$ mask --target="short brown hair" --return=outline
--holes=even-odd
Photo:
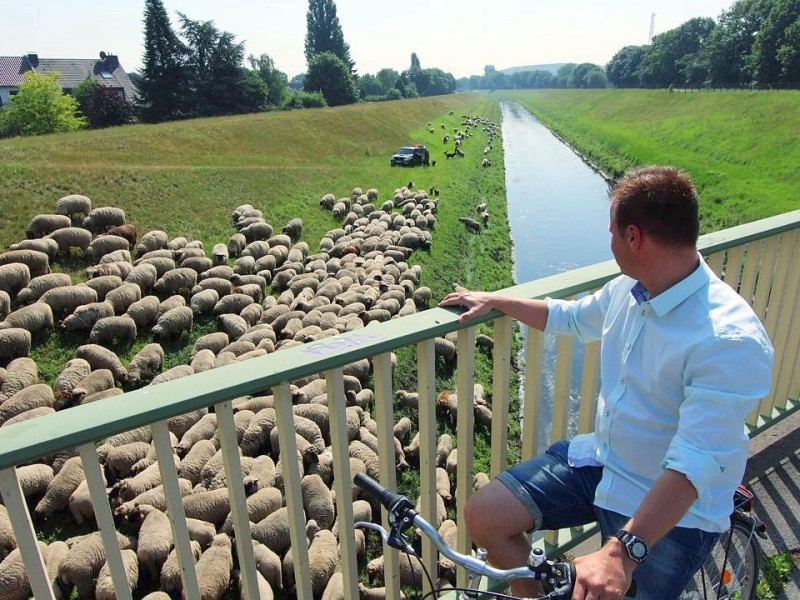
[[[637,226],[646,234],[665,244],[676,246],[695,246],[699,235],[699,213],[697,192],[687,173],[674,167],[650,166],[631,171],[622,177],[611,192],[612,217],[620,230],[632,224]]]

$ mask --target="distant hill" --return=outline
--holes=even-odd
[[[499,71],[505,74],[510,75],[519,72],[541,70],[550,72],[554,74],[566,63],[553,63],[551,64],[546,64],[522,66],[513,67],[500,70]]]

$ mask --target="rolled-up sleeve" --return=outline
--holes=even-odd
[[[601,338],[605,316],[610,296],[609,287],[613,284],[609,284],[591,295],[573,301],[547,298],[548,316],[545,332],[560,335],[572,334],[585,343],[598,340]]]

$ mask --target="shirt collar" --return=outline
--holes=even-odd
[[[649,293],[638,280],[630,291],[638,305],[648,301],[656,315],[663,316],[669,312],[708,283],[711,277],[712,272],[698,252],[699,265],[692,273],[651,300]]]

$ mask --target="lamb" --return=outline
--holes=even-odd
[[[164,359],[164,351],[160,344],[156,343],[150,343],[140,350],[130,361],[126,381],[130,384],[134,384],[139,382],[143,379],[150,379],[161,369]]]
[[[114,307],[106,300],[101,302],[94,302],[79,306],[61,322],[60,327],[68,331],[91,329],[98,320],[105,318],[114,316]]]
[[[50,261],[55,260],[59,250],[57,242],[50,237],[21,240],[20,242],[10,245],[8,250],[33,250],[41,252],[48,255]]]
[[[141,256],[149,252],[161,249],[167,249],[168,237],[164,231],[158,230],[153,230],[146,233],[140,238],[139,243],[136,247],[136,252],[137,256]]]
[[[73,457],[68,459],[62,468],[55,475],[46,488],[44,495],[34,508],[34,515],[38,518],[48,517],[56,512],[63,510],[68,506],[70,496],[86,478],[80,457]]]
[[[54,397],[52,389],[48,384],[35,384],[24,388],[5,400],[0,406],[0,426],[9,419],[25,412],[25,411],[44,406],[53,407],[54,403]]]
[[[193,325],[193,312],[191,308],[186,306],[171,309],[161,316],[151,330],[155,337],[167,339],[180,337],[183,333],[191,330]]]
[[[7,366],[4,379],[0,385],[0,404],[24,388],[34,384],[38,381],[38,371],[36,362],[33,359],[25,357],[21,357],[13,360]]]
[[[154,291],[161,293],[165,293],[175,294],[184,289],[189,291],[196,285],[198,273],[193,269],[185,267],[179,267],[163,274],[155,283],[153,287]]]
[[[87,257],[94,262],[98,262],[104,256],[112,252],[119,250],[129,250],[129,243],[126,238],[114,235],[105,234],[94,238],[88,247],[85,252]]]
[[[31,332],[25,329],[19,328],[7,328],[5,329],[0,329],[0,359],[16,358],[29,356],[31,348]]]
[[[33,217],[26,228],[26,236],[29,238],[41,238],[59,229],[69,227],[72,225],[70,217],[65,215],[57,214],[40,214]]]
[[[87,216],[82,220],[82,227],[91,231],[96,234],[104,232],[113,227],[125,224],[125,214],[122,209],[114,207],[99,207],[91,210]]]
[[[138,285],[143,295],[147,293],[151,289],[158,278],[158,272],[155,266],[149,263],[140,263],[142,264],[135,265],[125,279],[125,283],[129,283]]]
[[[137,285],[133,283],[123,283],[121,286],[110,291],[106,295],[105,300],[111,304],[114,310],[115,315],[123,315],[133,303],[139,301],[142,296],[141,288]]]
[[[230,537],[225,534],[215,536],[210,547],[200,557],[196,565],[197,578],[202,600],[219,600],[228,588],[233,567],[232,545]]]
[[[99,532],[95,532],[81,538],[70,547],[70,551],[61,563],[59,570],[59,579],[62,584],[76,587],[81,598],[89,598],[93,596],[94,586],[94,581],[105,563],[106,555]],[[117,533],[117,540],[121,551],[134,548],[134,539]]]
[[[21,263],[28,266],[31,278],[50,273],[49,258],[47,254],[34,250],[26,249],[24,250],[13,250],[0,253],[0,265],[5,265],[15,263]]]
[[[160,305],[160,301],[157,296],[150,295],[142,298],[130,304],[124,314],[128,315],[136,324],[137,328],[149,328],[156,323]]]
[[[101,569],[98,575],[95,590],[95,596],[96,600],[116,600],[117,597],[109,566],[107,561]],[[131,591],[135,588],[139,577],[139,564],[137,560],[137,552],[131,549],[125,549],[121,551],[124,569],[127,582],[128,590]]]
[[[29,268],[26,264],[20,263],[12,263],[10,264],[4,264],[0,265],[0,290],[10,294],[15,294],[23,288],[29,285],[31,278],[31,273]]]
[[[88,339],[89,343],[96,344],[124,345],[129,346],[134,342],[138,334],[136,323],[127,315],[113,316],[99,319],[92,328]]]
[[[98,296],[95,290],[87,286],[74,285],[76,286],[60,287],[49,290],[42,295],[38,302],[46,304],[50,306],[54,315],[66,315],[70,314],[78,307],[82,305],[98,301]]]
[[[79,248],[82,252],[87,249],[92,240],[92,232],[82,227],[67,227],[58,229],[47,235],[47,238],[55,241],[58,247],[58,252],[63,255],[69,256],[72,248]]]
[[[190,365],[193,369],[195,373],[206,371],[215,368],[216,364],[216,356],[212,350],[204,349],[197,353],[192,359]]]
[[[49,305],[38,302],[18,309],[8,314],[4,321],[0,322],[0,329],[21,328],[33,333],[46,329],[52,329],[54,325],[53,311]]]
[[[85,359],[91,366],[92,370],[103,369],[109,369],[117,381],[124,381],[127,376],[127,370],[122,364],[118,356],[110,350],[96,344],[87,344],[78,347],[76,353],[77,357]]]

